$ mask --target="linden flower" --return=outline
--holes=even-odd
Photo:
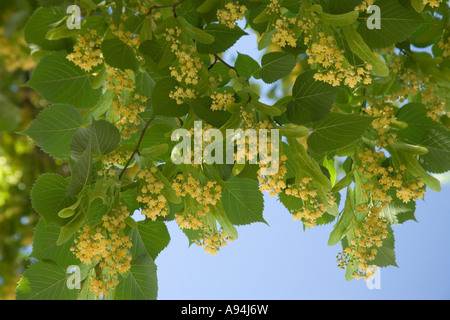
[[[247,9],[244,5],[239,6],[238,4],[234,4],[230,2],[225,5],[225,9],[219,9],[217,12],[217,18],[220,24],[222,24],[230,28],[231,29],[235,28],[237,19],[238,20],[242,20]]]
[[[281,47],[289,46],[296,47],[297,43],[297,39],[293,30],[292,26],[296,24],[296,19],[292,18],[288,19],[287,17],[283,17],[276,20],[274,27],[276,31],[272,37],[272,43],[279,45]]]
[[[355,230],[355,237],[350,242],[349,246],[341,253],[339,253],[337,257],[338,267],[345,270],[349,263],[355,263],[359,268],[352,275],[357,279],[361,278],[368,279],[374,274],[375,270],[369,262],[374,259],[378,251],[374,246],[378,247],[382,247],[382,241],[387,237],[388,233],[386,228],[388,224],[387,219],[379,217],[382,209],[378,207],[374,207],[366,217],[361,226]]]
[[[142,170],[138,173],[137,177],[145,182],[140,191],[140,193],[137,198],[137,201],[144,204],[142,210],[142,214],[151,220],[155,220],[159,217],[165,217],[169,212],[169,208],[167,200],[163,194],[161,193],[164,188],[164,184],[157,178],[155,174],[158,169],[153,167],[149,169]]]
[[[360,5],[355,7],[355,11],[365,11],[371,6],[374,4],[375,0],[364,0]]]
[[[13,40],[9,38],[4,37],[0,37],[0,60],[3,60],[2,67],[4,67],[7,71],[11,73],[19,69],[26,71],[28,71],[34,68],[36,64],[35,60],[29,55],[23,53],[22,47],[26,47],[25,41],[21,38],[17,40]],[[0,28],[0,33],[2,36],[4,32],[4,28]]]
[[[298,184],[298,186],[291,186],[284,190],[285,194],[291,196],[299,198],[303,201],[303,207],[296,211],[291,211],[293,220],[301,220],[307,228],[312,228],[317,224],[317,220],[327,211],[327,209],[335,204],[335,197],[330,193],[325,196],[325,203],[319,195],[318,191],[311,182],[314,179],[310,177],[304,177]]]
[[[210,108],[214,111],[219,110],[224,110],[226,106],[227,105],[235,102],[234,95],[231,93],[215,93],[210,96],[212,100],[213,100]]]
[[[327,36],[321,31],[318,36],[318,42],[313,42],[305,52],[309,55],[308,64],[317,64],[324,68],[320,70],[313,76],[316,81],[322,81],[330,84],[334,86],[339,86],[342,82],[350,88],[355,88],[359,83],[370,84],[372,81],[370,77],[371,65],[365,64],[365,68],[352,66],[345,60],[344,51],[337,47],[335,40],[332,36]],[[309,36],[305,40],[305,44],[310,43]]]
[[[409,68],[402,68],[402,59],[398,57],[392,62],[391,69],[397,74],[397,78],[401,80],[401,84],[397,91],[389,95],[384,97],[384,100],[394,101],[399,100],[403,102],[409,95],[414,96],[420,93],[421,98],[427,109],[427,116],[435,121],[439,122],[440,116],[444,113],[445,107],[445,100],[438,97],[435,93],[437,87],[431,81],[430,76],[419,76],[416,72]],[[448,45],[449,49],[450,45]]]
[[[126,225],[124,220],[130,215],[124,206],[119,209],[113,209],[110,214],[107,214],[102,217],[102,222],[100,226],[94,229],[87,225],[83,228],[81,232],[75,240],[75,246],[70,249],[80,261],[87,265],[98,261],[100,269],[109,269],[109,275],[102,275],[100,279],[91,278],[89,288],[97,297],[101,294],[105,295],[109,293],[108,288],[114,289],[118,283],[118,274],[125,274],[131,267],[130,261],[132,257],[128,252],[132,245],[130,237],[121,235]]]
[[[212,207],[216,205],[221,198],[222,188],[216,181],[208,181],[202,184],[190,174],[186,177],[179,173],[172,182],[172,186],[178,196],[184,197],[189,196],[191,199],[191,212],[185,212],[182,214],[175,214],[176,221],[181,229],[185,229],[198,230],[198,238],[192,240],[199,246],[205,246],[205,251],[215,255],[220,248],[227,245],[226,241],[232,241],[232,238],[222,231],[210,227],[208,217]]]
[[[423,3],[426,5],[430,5],[430,7],[439,7],[440,5],[443,1],[444,0],[423,0]]]
[[[194,86],[198,84],[200,79],[199,70],[204,67],[198,55],[196,47],[192,44],[182,43],[180,39],[181,31],[178,27],[166,29],[164,36],[167,42],[171,43],[171,50],[177,58],[177,62],[174,66],[170,66],[170,75],[180,83],[188,87],[189,88],[184,88],[177,86],[174,90],[170,92],[169,96],[177,102],[177,104],[183,104],[188,99],[194,99],[197,97],[197,93],[192,89],[187,86]]]
[[[259,186],[260,191],[264,192],[265,191],[269,191],[272,197],[283,192],[284,189],[286,188],[285,177],[287,170],[286,165],[287,159],[286,155],[282,154],[280,158],[279,170],[275,175],[267,176],[261,176],[261,169],[258,170],[258,177],[260,188]],[[261,163],[260,166],[264,166]]]
[[[77,39],[77,43],[74,47],[74,52],[68,55],[67,59],[84,70],[90,72],[92,68],[102,63],[103,63],[103,56],[101,51],[100,46],[102,42],[100,37],[97,34],[96,30],[89,30],[91,31],[83,35],[78,34]]]

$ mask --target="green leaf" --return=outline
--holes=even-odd
[[[304,177],[313,177],[313,183],[318,187],[325,193],[331,190],[332,185],[328,177],[324,175],[318,163],[309,156],[302,144],[301,144],[294,138],[287,138],[289,148],[284,147],[285,151],[290,150],[292,160],[296,179],[300,179]]]
[[[154,87],[156,83],[155,82],[149,75],[147,72],[135,72],[135,92],[140,94],[146,97],[150,98]]]
[[[69,38],[77,35],[79,31],[76,29],[68,29],[65,23],[61,26],[56,28],[51,29],[46,33],[45,38],[49,40],[58,40],[66,38]]]
[[[86,221],[88,224],[93,225],[101,222],[102,221],[102,217],[108,212],[108,207],[101,198],[97,197],[90,202],[88,210],[86,214]]]
[[[87,148],[81,155],[77,161],[72,171],[72,176],[70,181],[67,187],[67,192],[71,195],[75,195],[81,192],[81,191],[87,184],[91,176],[92,170],[92,156],[91,149]]]
[[[215,42],[215,40],[214,36],[201,29],[198,28],[192,25],[182,17],[178,17],[178,20],[184,28],[192,37],[194,39],[199,43],[206,44],[211,44]]]
[[[138,257],[144,254],[149,254],[154,261],[163,249],[167,247],[170,241],[170,236],[167,227],[163,221],[152,221],[148,220],[146,221],[139,221],[137,229],[131,230],[130,234],[132,238],[133,244],[131,251],[133,257]]]
[[[425,15],[426,23],[423,23],[414,33],[410,38],[411,43],[417,47],[424,48],[432,45],[440,39],[445,28],[445,19],[437,18],[430,13]]]
[[[152,96],[152,101],[153,111],[155,115],[160,115],[170,117],[179,117],[184,115],[189,111],[189,106],[187,103],[179,104],[173,99],[169,96],[171,92],[175,91],[178,84],[174,79],[170,78],[164,78],[157,82],[153,89]]]
[[[369,261],[369,263],[375,265],[379,267],[398,266],[396,262],[395,250],[395,240],[392,229],[389,225],[387,229],[388,230],[388,234],[386,238],[382,242],[382,246],[379,248],[377,248],[377,254],[373,260]]]
[[[141,142],[140,149],[141,150],[166,143],[168,143],[170,135],[169,134],[173,128],[170,124],[166,123],[159,123],[149,127],[146,131]]]
[[[0,115],[1,113],[0,122],[0,133],[13,131],[20,125],[21,119],[21,109],[17,106],[11,103],[7,98],[0,94]]]
[[[408,125],[407,127],[399,131],[398,135],[407,142],[415,144],[419,144],[422,140],[425,133],[429,128],[436,126],[436,123],[427,116],[427,110],[424,104],[418,103],[408,103],[400,108],[396,115],[398,121],[406,122]]]
[[[336,98],[336,95],[339,89],[332,86],[326,83],[314,80],[315,71],[311,70],[312,71],[307,71],[299,75],[292,89],[293,101],[288,104],[287,111],[288,119],[293,123],[300,125],[319,120],[323,118],[330,110]]]
[[[282,52],[270,52],[262,57],[261,64],[262,62],[262,67],[260,73],[260,75],[263,81],[269,84],[274,82],[290,74],[296,65],[296,58],[294,55]]]
[[[210,54],[216,54],[221,53],[225,51],[234,45],[236,41],[243,36],[248,34],[238,27],[231,29],[223,25],[219,24],[209,24],[204,30],[215,38],[214,42],[210,44],[206,44],[198,43],[197,48],[199,53]]]
[[[309,134],[310,131],[309,128],[303,126],[299,126],[292,124],[287,124],[282,127],[276,127],[279,131],[281,135],[286,137],[301,138]]]
[[[352,193],[350,188],[348,188],[347,193],[347,198],[345,202],[345,206],[342,214],[340,218],[334,227],[334,228],[330,235],[328,242],[328,246],[333,246],[341,241],[341,240],[348,228],[352,223],[356,222],[354,211],[354,207],[352,197]]]
[[[77,290],[72,290],[68,289],[67,282],[69,275],[67,275],[64,269],[50,262],[39,261],[32,264],[24,273],[18,285],[16,292],[16,296],[17,300],[76,300],[78,292]]]
[[[254,180],[243,178],[232,177],[224,183],[224,191],[222,195],[222,201],[225,212],[233,225],[243,225],[255,222],[266,222],[263,218],[263,207],[264,209],[263,195],[259,190],[258,182]]]
[[[38,91],[42,97],[51,103],[58,104],[69,104],[77,108],[86,109],[93,108],[101,96],[101,89],[92,90],[93,77],[68,60],[67,61],[65,52],[56,52],[44,56],[36,67],[30,80],[26,85]]]
[[[270,116],[280,116],[286,111],[285,107],[280,107],[275,105],[273,106],[267,105],[263,103],[262,104],[259,100],[255,99],[251,104],[259,111],[264,113]]]
[[[411,0],[411,3],[412,7],[417,11],[415,12],[421,13],[425,7],[426,5],[423,0]]]
[[[36,10],[25,25],[24,34],[25,41],[34,49],[47,50],[53,51],[60,50],[65,48],[65,40],[50,40],[46,39],[46,35],[54,26],[57,23],[65,17],[65,13],[63,9],[59,7],[41,7]]]
[[[340,26],[347,25],[351,24],[355,22],[359,16],[359,12],[357,11],[351,11],[346,13],[340,14],[329,14],[324,12],[320,14],[320,18],[326,23],[333,26]]]
[[[124,71],[127,69],[136,70],[139,68],[139,63],[136,57],[134,50],[129,46],[119,39],[107,39],[102,42],[101,49],[104,56],[106,62],[113,67],[118,68]]]
[[[50,174],[44,174],[39,177],[33,186],[31,192],[31,199],[33,207],[47,223],[55,223],[59,225],[64,225],[67,221],[58,216],[58,212],[76,202],[76,197],[67,194],[68,181],[58,174],[48,173]]]
[[[101,155],[105,155],[115,150],[120,142],[120,133],[116,126],[105,120],[100,120],[96,121],[94,120],[91,126],[79,129],[75,134],[70,145],[71,155],[73,159],[78,159],[81,155],[89,146],[92,151]]]
[[[334,185],[332,189],[332,192],[338,192],[347,187],[350,186],[353,181],[353,171],[351,171]]]
[[[380,19],[381,23],[381,29],[369,29],[364,21],[360,23],[357,29],[358,32],[363,38],[369,47],[374,48],[382,48],[391,46],[408,38],[420,25],[424,20],[421,15],[414,11],[405,8],[396,0],[377,0],[376,5],[380,7],[381,13]]]
[[[379,216],[384,217],[388,220],[391,225],[398,225],[403,223],[409,220],[416,220],[414,215],[416,207],[415,201],[411,201],[406,203],[396,197],[395,191],[390,190],[386,193],[391,196],[393,200],[388,203]]]
[[[221,110],[211,110],[212,99],[209,97],[203,97],[192,101],[190,104],[195,114],[201,119],[217,128],[219,128],[225,124],[229,120],[231,116],[230,112],[225,111]]]
[[[355,7],[361,4],[363,0],[320,0],[320,4],[323,6],[325,11],[334,14],[343,14],[354,10]]]
[[[294,13],[298,13],[301,5],[301,2],[296,0],[282,0],[281,3],[281,7],[285,7],[286,8],[290,11]]]
[[[424,135],[421,145],[428,149],[428,153],[419,157],[419,162],[422,166],[426,170],[433,173],[444,173],[450,170],[450,131],[442,127],[435,127],[427,130]]]
[[[358,140],[367,129],[372,122],[374,118],[353,114],[330,113],[322,120],[314,124],[314,128],[313,132],[308,139],[308,144],[314,151],[319,153],[324,152],[330,152],[348,145]]]
[[[419,163],[415,156],[412,154],[397,150],[389,146],[386,148],[390,154],[393,161],[394,166],[397,170],[402,164],[406,167],[406,171],[416,178],[421,178],[424,183],[432,190],[437,192],[441,191],[440,181],[434,177],[427,173],[427,172]]]
[[[346,41],[351,51],[361,59],[366,62],[370,64],[373,68],[373,72],[377,75],[383,77],[387,77],[389,74],[389,69],[386,65],[370,48],[365,42],[362,36],[354,29],[353,25],[348,25],[342,27]]]
[[[84,203],[79,209],[76,215],[65,225],[61,227],[60,231],[59,236],[56,243],[58,247],[59,246],[63,245],[69,241],[78,231],[80,229],[84,222],[86,214],[88,203],[84,202]]]
[[[236,229],[226,214],[221,201],[217,204],[217,205],[213,207],[211,212],[216,219],[219,223],[225,233],[235,240],[238,238],[238,233]]]
[[[249,56],[238,52],[238,56],[235,63],[235,68],[239,76],[249,79],[256,74],[257,71],[261,69],[259,63]]]
[[[155,264],[150,255],[144,254],[132,261],[130,270],[126,277],[119,276],[119,283],[116,288],[115,293],[115,298],[118,300],[156,300],[158,287],[157,282],[157,269]]]
[[[33,238],[33,250],[30,256],[39,260],[51,260],[58,264],[61,268],[66,268],[71,265],[78,265],[80,262],[70,250],[73,245],[73,239],[61,246],[57,246],[57,241],[60,231],[60,227],[56,225],[47,223],[42,219],[40,219],[36,226]]]
[[[30,125],[28,128],[21,132],[22,133],[27,135],[34,140],[39,147],[54,158],[62,159],[69,155],[70,151],[70,143],[75,133],[83,124],[82,118],[78,111],[74,107],[67,105],[53,105],[43,110]]]

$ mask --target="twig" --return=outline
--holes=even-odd
[[[134,150],[132,154],[128,160],[125,166],[119,175],[119,180],[120,180],[128,167],[132,160],[136,154],[139,154],[139,148],[142,141],[145,133],[147,129],[155,117],[152,117],[146,124],[142,131],[139,139],[135,149]]]

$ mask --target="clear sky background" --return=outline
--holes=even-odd
[[[354,280],[346,282],[343,271],[336,266],[336,255],[341,249],[340,245],[328,248],[327,243],[333,224],[303,231],[301,222],[292,220],[291,215],[276,199],[265,194],[264,218],[270,226],[261,223],[238,227],[239,238],[224,248],[214,257],[195,245],[188,247],[188,240],[174,221],[167,223],[171,237],[171,243],[157,258],[159,289],[159,299],[295,299],[450,299],[450,185],[446,184],[440,193],[428,190],[424,201],[417,201],[416,218],[418,222],[410,221],[398,226],[393,226],[396,245],[397,267],[382,268],[380,272],[381,288],[369,290],[364,280]],[[224,57],[231,63],[237,55],[236,51],[250,55],[260,62],[261,52],[256,51],[256,35],[250,35],[242,38]]]

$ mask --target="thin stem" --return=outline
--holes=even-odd
[[[136,146],[132,154],[128,160],[125,166],[119,175],[119,180],[120,180],[136,154],[139,154],[139,150],[140,144],[141,144],[145,133],[147,129],[155,117],[152,117],[146,124],[141,133],[140,137]]]
[[[172,8],[174,17],[177,17],[176,11],[176,7],[180,5],[187,0],[180,0],[180,1],[172,5],[160,5],[162,6],[157,5],[153,5],[149,10],[148,15],[151,15],[152,11],[156,9],[171,8]]]
[[[219,61],[223,63],[226,66],[231,69],[235,70],[235,67],[232,66],[227,63],[220,57],[216,54],[214,54],[215,60],[216,60],[215,62]]]

